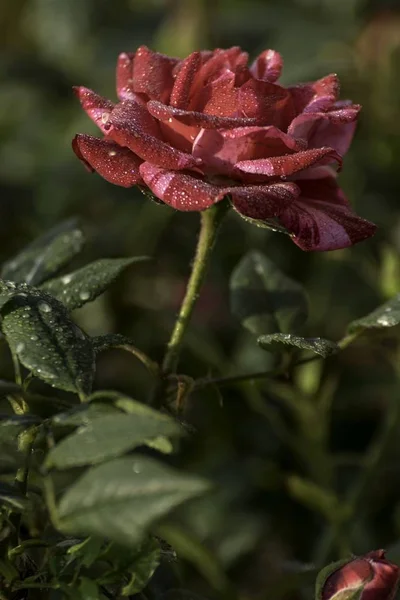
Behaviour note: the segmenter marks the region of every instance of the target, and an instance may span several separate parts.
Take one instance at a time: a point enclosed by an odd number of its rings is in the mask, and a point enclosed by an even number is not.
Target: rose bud
[[[397,590],[400,573],[399,567],[386,559],[384,550],[377,550],[360,557],[356,557],[346,561],[340,561],[329,566],[320,573],[317,579],[317,589],[316,594],[317,600],[373,600],[392,600]]]
[[[73,140],[73,149],[85,166],[113,184],[125,187],[140,186],[164,203],[180,211],[202,211],[227,197],[236,212],[244,219],[259,225],[278,226],[289,234],[295,243],[304,250],[324,251],[348,247],[373,235],[376,226],[354,214],[336,179],[336,173],[351,143],[361,106],[346,100],[339,100],[339,80],[333,73],[318,80],[287,87],[278,82],[283,68],[283,59],[279,53],[270,49],[263,51],[252,63],[248,63],[248,54],[237,47],[194,52],[184,59],[169,57],[142,46],[133,53],[123,53],[119,56],[116,72],[118,102],[113,102],[84,87],[74,88],[82,107],[103,133],[103,138],[78,133]]]

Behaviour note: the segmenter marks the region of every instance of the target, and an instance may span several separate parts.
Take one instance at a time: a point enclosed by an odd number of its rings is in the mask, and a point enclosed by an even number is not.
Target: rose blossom
[[[361,595],[359,600],[391,600],[396,593],[399,581],[400,571],[398,566],[386,559],[384,550],[377,550],[362,556],[351,559],[346,563],[341,565],[337,569],[330,573],[320,587],[320,591],[319,596],[320,600],[333,600],[337,595],[342,597],[350,598],[349,592],[353,591],[355,593],[362,588]],[[346,594],[342,596],[341,592]]]
[[[282,57],[274,50],[266,50],[248,67],[248,54],[236,47],[225,50],[194,52],[182,60],[156,53],[143,46],[133,54],[120,54],[117,67],[117,91],[120,102],[115,104],[84,87],[75,88],[83,108],[105,135],[102,139],[79,133],[73,141],[74,151],[90,170],[94,170],[111,183],[126,187],[137,185],[147,186],[156,197],[177,210],[202,211],[228,196],[234,209],[244,217],[263,222],[278,221],[291,235],[296,244],[305,250],[330,250],[347,247],[373,235],[376,226],[354,214],[336,180],[335,168],[339,167],[352,139],[360,107],[348,101],[339,101],[339,83],[336,75],[329,75],[315,82],[286,87],[277,84],[283,65]]]

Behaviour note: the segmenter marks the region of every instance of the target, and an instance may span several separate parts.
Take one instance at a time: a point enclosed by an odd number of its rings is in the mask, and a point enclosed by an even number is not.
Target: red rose
[[[355,593],[361,588],[361,593],[360,600],[392,600],[397,590],[400,572],[398,566],[385,559],[385,552],[382,550],[378,550],[369,553],[361,557],[354,558],[329,574],[320,587],[320,592],[319,596],[320,600],[330,600],[336,597],[336,595],[341,596],[340,592],[349,592],[353,589]],[[345,594],[346,599],[351,596]]]
[[[84,109],[105,135],[102,139],[79,133],[73,141],[74,152],[86,165],[112,183],[126,187],[138,184],[145,185],[164,203],[182,211],[202,211],[228,195],[235,210],[243,216],[260,221],[278,220],[292,235],[296,244],[305,250],[331,250],[349,246],[373,235],[376,226],[354,214],[336,181],[336,174],[331,165],[340,165],[352,139],[360,106],[338,100],[339,83],[335,74],[317,81],[286,88],[276,83],[282,70],[282,57],[274,50],[266,50],[248,67],[248,54],[236,47],[225,50],[195,52],[182,60],[156,53],[143,46],[133,54],[120,54],[117,67],[117,91],[120,102],[116,104],[83,87],[75,88]]]

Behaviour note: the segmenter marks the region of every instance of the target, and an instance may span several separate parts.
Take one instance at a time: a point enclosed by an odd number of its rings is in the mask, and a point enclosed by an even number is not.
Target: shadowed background
[[[310,301],[310,317],[304,333],[339,340],[348,322],[370,311],[400,289],[400,177],[398,163],[400,152],[400,12],[395,2],[376,0],[92,0],[4,0],[0,8],[0,257],[3,261],[49,227],[72,215],[82,218],[90,240],[75,266],[99,257],[150,255],[153,262],[132,266],[104,296],[76,313],[76,319],[89,334],[123,332],[154,358],[160,358],[183,293],[197,234],[198,217],[153,204],[136,190],[119,188],[87,173],[71,151],[71,140],[76,132],[97,133],[72,92],[72,85],[84,85],[115,100],[114,66],[118,54],[145,44],[158,51],[182,57],[198,48],[240,46],[254,56],[268,46],[282,52],[285,62],[283,83],[312,80],[335,71],[342,81],[342,97],[364,105],[355,141],[345,160],[340,180],[358,214],[379,224],[377,236],[351,249],[323,254],[305,254],[283,235],[255,228],[231,214],[222,228],[211,269],[187,337],[180,370],[192,376],[226,375],[267,369],[273,361],[229,313],[228,281],[233,268],[248,249],[262,250],[287,273],[305,285]],[[337,358],[305,368],[293,383],[291,393],[320,399],[323,394],[329,394],[331,427],[319,433],[319,424],[305,421],[303,433],[292,436],[292,417],[279,399],[282,392],[260,384],[224,389],[221,397],[212,387],[193,396],[187,415],[199,430],[181,456],[186,466],[211,475],[222,484],[212,502],[193,503],[187,508],[186,525],[215,552],[247,599],[296,594],[297,578],[304,564],[339,555],[340,543],[330,551],[328,517],[292,492],[290,477],[295,472],[323,485],[317,466],[319,451],[325,451],[336,470],[336,491],[343,492],[364,466],[364,453],[390,403],[400,401],[396,372],[398,332],[391,330],[388,334],[360,340]],[[367,487],[362,520],[341,544],[358,553],[395,543],[400,534],[398,443],[394,438]],[[100,358],[96,387],[122,390],[142,400],[149,382],[140,365],[132,362],[132,357],[113,351]],[[190,568],[184,575],[185,585],[211,598],[213,594]],[[306,453],[308,436],[313,427],[322,440],[313,458]],[[4,355],[1,376],[11,377],[9,359]],[[287,431],[283,437],[276,428],[276,414]]]

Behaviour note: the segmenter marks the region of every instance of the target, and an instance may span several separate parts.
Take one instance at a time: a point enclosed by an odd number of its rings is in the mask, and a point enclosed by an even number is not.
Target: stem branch
[[[226,211],[226,207],[224,201],[219,203],[200,213],[201,217],[201,228],[191,274],[188,283],[185,295],[173,330],[168,344],[162,367],[163,374],[166,375],[176,371],[184,336],[190,321],[192,313],[206,275],[213,247],[221,221]]]

